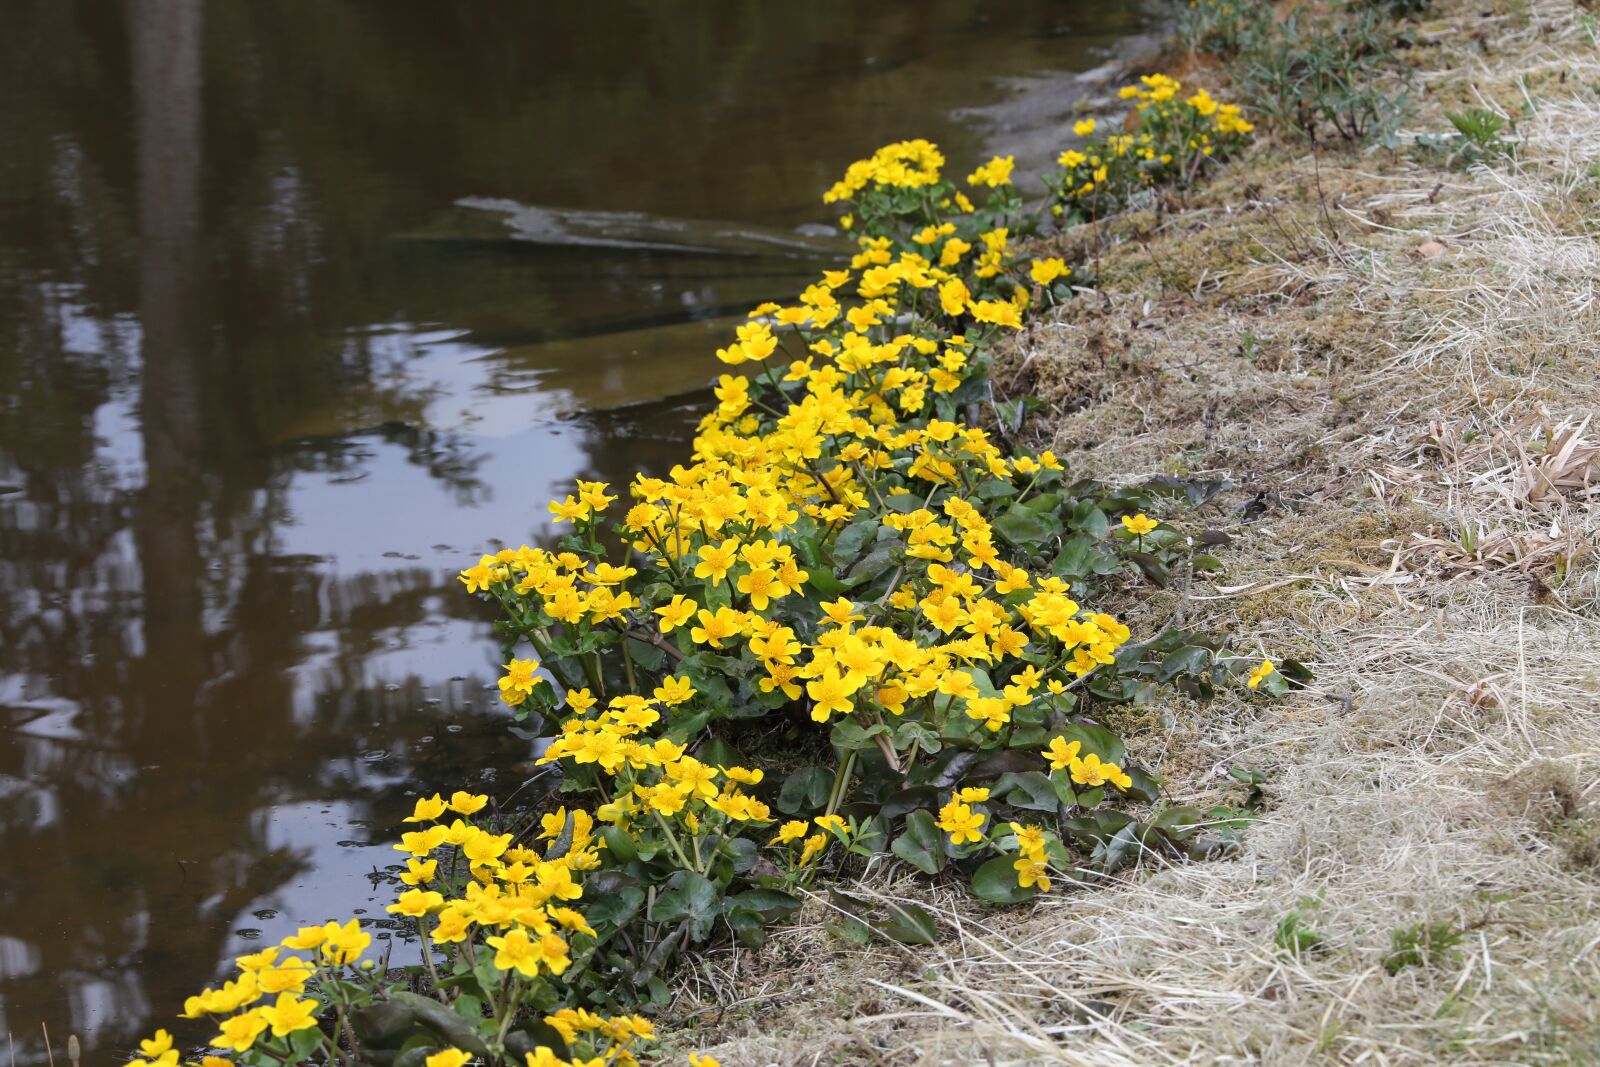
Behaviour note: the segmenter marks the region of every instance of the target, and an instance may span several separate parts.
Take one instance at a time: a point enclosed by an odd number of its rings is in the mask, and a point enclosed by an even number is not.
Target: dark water
[[[1149,18],[1133,5],[1083,0],[926,0],[922,4],[616,3],[546,4],[200,0],[16,0],[0,35],[0,1019],[23,1063],[42,1060],[41,1022],[61,1049],[76,1031],[91,1063],[111,1062],[237,954],[300,923],[362,912],[381,920],[389,840],[416,792],[470,785],[507,794],[525,780],[527,755],[486,686],[496,673],[486,617],[452,579],[480,551],[545,535],[545,501],[576,476],[615,481],[680,460],[727,316],[792,293],[833,257],[827,240],[795,227],[832,221],[817,198],[846,163],[891,138],[934,137],[961,171],[1008,136],[950,113],[1001,99],[993,75],[1088,69]],[[498,210],[517,205],[649,216],[588,218]]]

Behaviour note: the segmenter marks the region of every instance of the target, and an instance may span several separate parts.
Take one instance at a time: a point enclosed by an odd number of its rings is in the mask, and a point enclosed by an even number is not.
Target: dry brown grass
[[[1229,765],[1270,770],[1267,810],[1228,859],[1175,867],[1152,861],[1131,876],[1055,894],[1027,910],[991,910],[919,881],[874,882],[879,893],[916,899],[938,913],[947,936],[935,950],[863,949],[831,939],[822,900],[758,955],[705,960],[674,1020],[675,1044],[708,1043],[724,1064],[1511,1064],[1600,1062],[1600,588],[1594,553],[1600,538],[1600,239],[1600,54],[1564,0],[1442,6],[1416,58],[1428,94],[1417,127],[1443,129],[1439,100],[1517,113],[1518,160],[1461,174],[1379,154],[1309,157],[1267,145],[1175,214],[1121,219],[1118,244],[1104,255],[1102,292],[1025,335],[1005,368],[1011,384],[1051,403],[1041,433],[1082,472],[1121,481],[1163,472],[1228,477],[1237,487],[1206,520],[1237,532],[1228,573],[1192,595],[1191,622],[1236,633],[1244,648],[1301,657],[1316,669],[1314,688],[1279,704],[1226,696],[1203,708],[1177,701],[1129,724],[1138,753],[1165,775],[1175,801],[1207,804],[1235,795]],[[1384,966],[1395,930],[1447,923],[1460,945],[1392,974]],[[1322,937],[1316,950],[1295,957],[1275,945],[1274,932],[1292,910]]]

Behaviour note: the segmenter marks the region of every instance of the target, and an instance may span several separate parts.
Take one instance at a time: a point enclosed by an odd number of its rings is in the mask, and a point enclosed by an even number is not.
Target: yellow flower
[[[1088,118],[1076,122],[1073,127],[1073,133],[1081,137],[1086,137],[1092,135],[1095,131],[1097,125],[1096,120],[1092,118]]]
[[[970,309],[973,316],[977,321],[1016,329],[1020,329],[1022,325],[1021,315],[1016,305],[1009,301],[997,300],[986,300],[973,303]]]
[[[800,866],[806,866],[818,855],[825,850],[830,840],[826,834],[818,833],[806,838],[803,844],[802,853],[798,861]]]
[[[735,565],[738,554],[738,542],[731,539],[715,545],[709,544],[702,546],[697,553],[700,560],[693,572],[695,577],[705,579],[712,582],[722,581],[729,570]]]
[[[996,156],[987,163],[977,168],[967,179],[968,184],[976,186],[980,185],[993,188],[1008,183],[1016,162],[1013,156],[1000,157]]]
[[[1009,825],[1016,837],[1019,850],[1026,855],[1038,857],[1043,854],[1046,844],[1046,838],[1042,829],[1012,822]]]
[[[152,1060],[157,1059],[167,1052],[172,1049],[172,1038],[169,1032],[164,1029],[158,1029],[152,1038],[141,1040],[139,1045],[140,1055],[147,1059]]]
[[[721,1067],[720,1062],[713,1056],[694,1053],[689,1053],[689,1059],[690,1067]]]
[[[547,507],[555,522],[580,522],[589,518],[591,511],[588,505],[577,501],[573,496],[569,495],[562,501],[550,501]]]
[[[444,843],[448,832],[446,827],[435,825],[424,831],[415,831],[402,834],[400,842],[392,846],[395,850],[409,853],[415,857],[423,857]],[[291,944],[286,941],[288,947],[306,949],[316,947],[320,940],[309,944]],[[306,930],[301,930],[301,937],[306,936]]]
[[[951,278],[939,287],[939,296],[942,309],[948,316],[960,316],[970,303],[970,293],[967,287],[960,278]]]
[[[413,814],[402,821],[409,823],[437,820],[446,811],[446,803],[439,794],[435,793],[431,798],[419,798],[416,802]]]
[[[446,1048],[425,1058],[425,1067],[461,1067],[472,1059],[471,1054],[456,1048]]]
[[[815,680],[807,682],[806,691],[813,703],[811,715],[814,721],[826,723],[832,713],[850,714],[855,708],[850,696],[857,690],[835,669],[829,668],[824,670]]]
[[[412,886],[422,885],[433,880],[436,874],[437,866],[437,860],[431,859],[425,861],[410,857],[407,861],[407,871],[400,876],[403,883]]]
[[[268,1022],[261,1012],[265,1009],[257,1009],[228,1018],[220,1024],[219,1032],[210,1042],[217,1047],[241,1053],[250,1049],[258,1038],[268,1027]]]
[[[456,791],[449,800],[448,807],[452,810],[462,815],[472,815],[486,806],[489,798],[485,795],[475,795],[462,791]]]
[[[385,911],[413,918],[420,917],[442,907],[444,902],[443,896],[438,892],[413,889],[399,896],[394,904],[388,906]]]
[[[1142,513],[1132,516],[1122,516],[1121,521],[1122,526],[1129,532],[1141,536],[1157,529],[1158,523]]]
[[[316,1000],[298,998],[288,992],[280,994],[274,1004],[256,1009],[260,1016],[270,1026],[273,1037],[284,1037],[291,1033],[316,1026],[315,1013],[320,1006]]]
[[[744,621],[742,613],[727,607],[720,607],[713,612],[702,609],[697,612],[697,620],[700,625],[691,628],[690,638],[697,644],[708,644],[715,649],[723,647],[722,642],[740,633]]]
[[[832,602],[823,602],[820,606],[827,620],[837,626],[847,626],[851,623],[861,620],[865,617],[854,613],[855,605],[848,599],[842,597]]]
[[[656,699],[669,706],[676,706],[690,700],[697,692],[690,678],[679,676],[669,676],[656,687],[652,694]]]
[[[503,666],[508,673],[498,680],[501,701],[514,707],[520,704],[532,693],[534,686],[544,681],[536,673],[539,668],[538,659],[514,659]]]
[[[987,817],[981,813],[975,812],[966,804],[955,800],[941,807],[936,826],[950,834],[952,843],[959,845],[964,843],[981,841],[983,836],[980,830]]]
[[[671,633],[674,628],[684,625],[694,614],[698,608],[697,602],[680,595],[674,595],[671,602],[655,609],[655,613],[662,617],[660,628],[664,634]]]
[[[1247,683],[1249,688],[1256,689],[1267,677],[1275,672],[1276,668],[1271,659],[1264,659],[1260,665],[1252,672]]]
[[[1044,753],[1054,771],[1067,769],[1076,757],[1081,748],[1081,742],[1075,741],[1068,743],[1063,736],[1057,736],[1051,740]]]
[[[512,929],[503,936],[489,936],[485,942],[497,951],[493,962],[496,969],[503,971],[515,970],[526,977],[537,977],[540,967],[546,960],[543,941],[530,939],[526,931],[519,927]]]
[[[836,814],[828,814],[814,818],[814,823],[819,829],[837,834],[844,834],[847,830],[847,824],[843,818]]]
[[[257,980],[262,992],[269,995],[286,992],[302,992],[306,983],[314,975],[314,967],[310,962],[296,958],[289,958],[277,967],[267,968],[257,972]]]
[[[1131,778],[1125,774],[1117,764],[1108,762],[1102,763],[1097,755],[1090,753],[1082,758],[1071,760],[1070,773],[1074,783],[1094,788],[1110,782],[1123,790],[1132,786]]]
[[[1056,279],[1070,273],[1070,268],[1059,258],[1036,259],[1032,264],[1030,270],[1030,276],[1035,283],[1041,285],[1048,285]]]
[[[771,601],[787,595],[789,590],[778,578],[777,572],[769,566],[756,566],[737,580],[736,587],[739,592],[748,596],[752,607],[759,611],[765,611],[769,606]]]
[[[1019,888],[1028,888],[1036,886],[1041,892],[1049,892],[1051,883],[1046,873],[1048,865],[1042,860],[1024,856],[1014,861],[1013,867],[1017,874]]]

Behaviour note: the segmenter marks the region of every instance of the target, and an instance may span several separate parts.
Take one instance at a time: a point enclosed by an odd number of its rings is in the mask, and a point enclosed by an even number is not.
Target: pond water
[[[569,5],[209,0],[18,0],[0,41],[0,599],[0,1027],[13,1035],[17,1063],[42,1062],[46,1024],[59,1057],[74,1032],[92,1063],[114,1062],[236,955],[302,924],[357,912],[381,927],[394,829],[417,793],[468,785],[505,795],[526,781],[530,757],[490,690],[497,660],[484,609],[452,577],[482,551],[547,536],[545,502],[578,476],[620,483],[680,460],[728,321],[762,299],[790,296],[839,254],[818,195],[849,162],[890,139],[935,138],[961,172],[991,151],[1052,145],[1070,110],[1059,77],[1098,65],[1156,17],[1140,5],[1079,0],[930,0],[917,4],[590,3]],[[1010,122],[996,73],[1038,75],[1055,110]]]

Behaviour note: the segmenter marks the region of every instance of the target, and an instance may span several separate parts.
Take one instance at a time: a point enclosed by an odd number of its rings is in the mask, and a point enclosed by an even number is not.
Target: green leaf
[[[472,1026],[456,1012],[436,1000],[406,991],[390,993],[389,1000],[410,1013],[416,1021],[439,1036],[447,1044],[485,1058],[489,1056],[488,1047]],[[484,988],[497,987],[496,982]]]
[[[1040,545],[1051,536],[1052,530],[1031,511],[1021,506],[1015,505],[992,521],[991,525],[1002,537],[1016,547],[1025,548]]]
[[[931,785],[921,785],[907,788],[893,794],[882,802],[879,811],[887,819],[896,819],[914,812],[918,808],[936,806],[938,797],[938,789]]]
[[[1061,496],[1056,493],[1042,493],[1027,500],[1022,506],[1037,516],[1043,517],[1048,514],[1052,515],[1061,508]]]
[[[980,483],[976,488],[976,495],[983,500],[995,500],[1016,494],[1016,488],[1010,481],[996,478],[990,478]]]
[[[902,546],[899,539],[879,543],[863,558],[848,570],[842,586],[847,589],[858,587],[886,573],[896,564]]]
[[[1074,509],[1068,524],[1070,528],[1078,531],[1097,541],[1104,537],[1110,527],[1110,522],[1104,511],[1090,501],[1085,501],[1078,504]]]
[[[734,908],[727,913],[726,919],[737,941],[742,945],[753,950],[761,949],[766,939],[766,923],[762,916],[755,912],[742,908]]]
[[[936,944],[937,926],[931,914],[918,905],[890,903],[888,920],[879,927],[882,933],[891,939],[900,943],[926,946]]]
[[[711,717],[711,712],[703,710],[684,717],[671,724],[666,731],[664,736],[678,744],[685,744],[689,742],[705,728]]]
[[[1150,553],[1141,551],[1130,551],[1125,554],[1153,584],[1160,588],[1167,588],[1170,583],[1170,570],[1166,564]]]
[[[714,885],[702,875],[692,871],[679,870],[668,879],[665,890],[657,896],[651,916],[655,921],[665,924],[684,922],[688,930],[688,936],[691,941],[703,941],[708,935],[717,914],[717,891]]]
[[[1004,904],[1016,903],[1029,899],[1038,893],[1037,887],[1023,888],[1017,884],[1017,873],[1013,865],[1015,861],[1009,857],[998,857],[990,860],[981,865],[973,875],[971,886],[973,894],[986,901]]]
[[[876,536],[880,525],[876,514],[849,524],[832,540],[830,547],[834,560],[841,565],[852,562],[859,557],[864,547]]]
[[[945,859],[943,834],[937,828],[934,816],[928,810],[917,810],[907,816],[903,833],[892,842],[891,849],[894,855],[930,875],[938,873],[944,867]]]
[[[609,935],[628,926],[642,911],[647,898],[643,890],[633,885],[624,886],[612,892],[601,894],[590,893],[587,879],[584,887],[592,902],[585,907],[585,916],[604,941]]]
[[[825,598],[833,598],[838,596],[846,590],[845,584],[834,576],[831,570],[821,564],[809,566],[807,584]]]
[[[1186,645],[1168,654],[1163,660],[1157,675],[1158,681],[1169,682],[1180,674],[1203,675],[1210,667],[1214,657],[1211,650],[1195,645]]]
[[[753,869],[759,859],[759,844],[749,837],[734,837],[723,840],[723,848],[727,856],[733,873],[744,874]],[[723,876],[719,875],[718,882],[723,881]]]
[[[729,744],[720,738],[711,738],[696,749],[693,755],[702,762],[714,767],[725,768],[741,764],[741,757]]]
[[[639,857],[632,836],[618,826],[608,825],[601,831],[600,835],[605,844],[607,852],[618,864],[628,864]]]
[[[1205,814],[1194,808],[1185,806],[1178,806],[1165,809],[1148,819],[1148,825],[1164,832],[1181,841],[1200,829],[1207,821]]]
[[[1291,688],[1303,688],[1314,678],[1313,672],[1301,660],[1290,658],[1277,665],[1277,673],[1281,674],[1288,682]]]
[[[1082,535],[1076,535],[1063,539],[1062,548],[1051,565],[1052,573],[1057,577],[1068,579],[1084,577],[1089,573],[1089,558],[1092,547],[1090,539]]]
[[[876,723],[864,727],[852,717],[838,718],[834,723],[831,734],[833,743],[836,747],[846,750],[861,750],[877,748],[873,738],[881,734],[890,734],[890,729],[886,724]]]
[[[800,769],[790,774],[785,780],[778,797],[777,806],[783,813],[792,815],[805,811],[820,810],[827,802],[832,786],[833,776],[823,768],[814,766]]]
[[[1081,723],[1074,723],[1064,726],[1058,733],[1069,743],[1075,740],[1081,743],[1080,757],[1093,752],[1103,762],[1111,762],[1120,765],[1124,762],[1126,750],[1122,740],[1110,730],[1098,725]]]
[[[292,1059],[297,1061],[310,1059],[311,1053],[321,1044],[322,1034],[319,1028],[314,1027],[309,1028],[292,1033],[289,1040]],[[420,1058],[426,1059],[425,1050]]]
[[[1160,791],[1160,781],[1153,776],[1136,768],[1124,768],[1132,783],[1129,789],[1123,791],[1126,796],[1137,801],[1148,803],[1153,803],[1158,799]]]
[[[744,891],[728,899],[730,907],[743,909],[755,913],[770,922],[785,918],[797,911],[802,902],[791,894],[773,889],[762,889],[758,888]]]
[[[1058,810],[1061,802],[1054,785],[1046,775],[1036,770],[1019,773],[1008,773],[1000,777],[993,788],[993,795],[1011,806],[1025,809],[1054,813]]]
[[[653,644],[629,638],[627,642],[627,651],[635,663],[648,672],[655,673],[661,673],[665,665],[666,655],[663,649]]]
[[[568,813],[562,829],[552,843],[547,851],[547,859],[556,860],[565,857],[572,847],[576,828],[576,813]]]
[[[996,777],[1012,772],[1036,771],[1045,767],[1045,762],[1038,754],[1022,752],[1006,751],[990,755],[970,768],[965,776],[975,780],[982,780]]]

